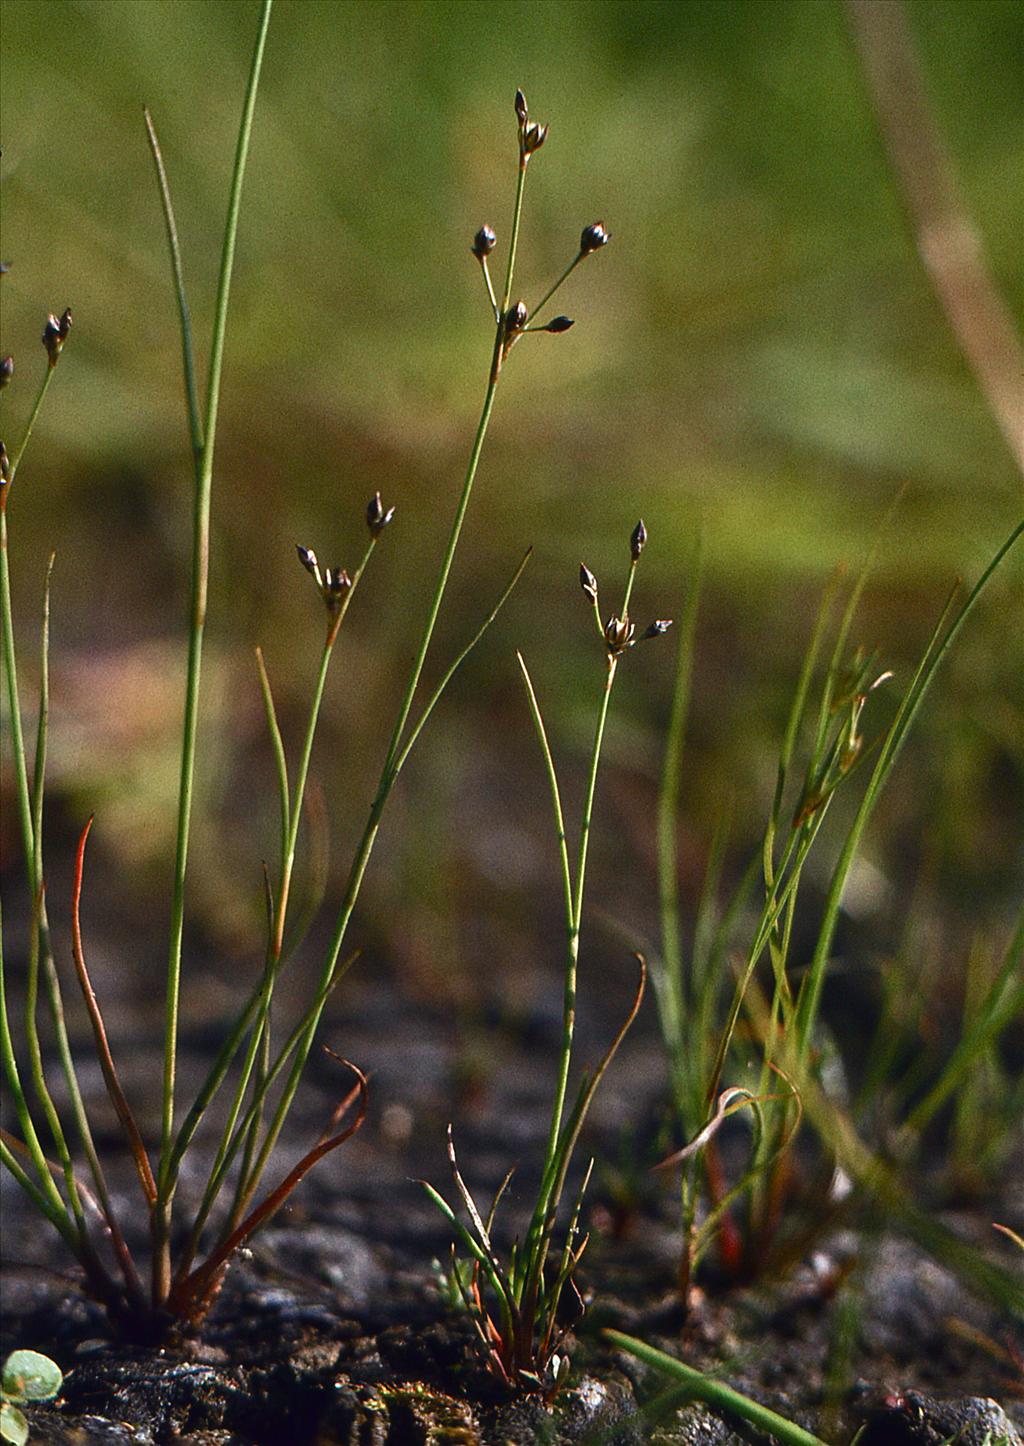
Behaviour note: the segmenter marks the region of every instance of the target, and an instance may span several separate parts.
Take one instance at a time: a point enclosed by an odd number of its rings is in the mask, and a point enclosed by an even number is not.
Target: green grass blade
[[[290,796],[286,755],[270,684],[261,647],[256,647],[255,651],[261,691],[276,767],[281,821],[281,866],[287,857],[290,828]]]
[[[1024,981],[1019,973],[1024,959],[1024,911],[1022,913],[1002,965],[966,1030],[962,1035],[935,1084],[911,1111],[906,1123],[911,1131],[920,1132],[963,1081],[981,1056],[1011,1022],[1024,1016]]]
[[[400,774],[421,732],[457,671],[475,648],[494,621],[519,581],[533,552],[532,545],[526,551],[519,565],[497,601],[474,635],[449,666],[409,735],[394,765],[393,774],[395,778]]]
[[[203,426],[200,412],[190,310],[186,293],[179,241],[171,194],[158,139],[148,106],[143,108],[148,140],[154,163],[166,230],[179,315],[186,403],[191,447],[195,466],[200,467],[203,449]]]
[[[621,1350],[678,1383],[681,1389],[672,1395],[679,1404],[692,1400],[700,1401],[715,1410],[737,1417],[788,1446],[827,1446],[817,1436],[721,1382],[632,1337],[607,1328],[603,1333],[604,1337]],[[659,1406],[670,1408],[671,1402],[668,1397],[659,1399]]]
[[[4,954],[0,930],[0,1057],[24,1141],[37,1177],[38,1190],[48,1203],[47,1216],[55,1222],[56,1215],[63,1220],[66,1230],[60,1227],[66,1238],[78,1239],[78,1231],[68,1207],[53,1181],[48,1163],[40,1142],[22,1085],[11,1033],[7,1005]]]
[[[651,965],[662,1030],[671,1054],[677,1058],[682,1047],[685,1005],[682,972],[682,943],[679,910],[677,834],[684,740],[690,700],[696,623],[701,583],[702,549],[699,541],[694,552],[680,620],[674,687],[657,806],[657,866],[661,937],[660,967]]]
[[[525,685],[532,719],[544,761],[550,790],[561,869],[567,928],[571,934],[573,924],[574,894],[564,817],[557,774],[544,721],[529,672],[522,654],[517,651],[516,655]]]

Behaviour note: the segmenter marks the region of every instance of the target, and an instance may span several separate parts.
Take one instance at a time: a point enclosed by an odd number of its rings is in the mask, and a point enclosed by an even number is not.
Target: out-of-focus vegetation
[[[761,829],[785,707],[822,584],[836,562],[861,563],[898,488],[909,490],[881,541],[864,636],[898,670],[919,652],[953,574],[973,578],[1021,513],[1020,477],[953,341],[908,236],[840,8],[830,0],[466,0],[353,4],[282,0],[270,41],[245,201],[229,338],[215,494],[215,575],[206,688],[221,695],[220,727],[205,732],[205,810],[229,825],[197,837],[192,888],[223,945],[259,937],[258,861],[274,831],[270,789],[259,805],[236,750],[271,774],[249,644],[262,641],[284,711],[311,683],[321,623],[291,549],[301,539],[330,561],[352,563],[366,500],[376,488],[399,507],[392,540],[347,642],[350,672],[332,680],[333,745],[319,756],[333,827],[344,836],[361,826],[397,660],[411,651],[431,560],[440,550],[484,385],[491,333],[470,237],[487,220],[506,241],[515,151],[510,97],[520,83],[552,136],[533,169],[523,231],[536,294],[572,255],[583,223],[603,218],[614,242],[562,295],[577,329],[519,349],[504,381],[443,635],[462,640],[530,541],[537,551],[518,594],[453,694],[407,786],[420,813],[415,834],[392,818],[388,877],[378,870],[376,906],[416,900],[391,946],[415,965],[495,952],[514,927],[509,898],[546,875],[544,798],[511,651],[525,648],[558,746],[581,749],[602,666],[574,574],[581,555],[600,576],[617,565],[639,512],[657,540],[645,585],[669,613],[701,530],[708,583],[701,614],[686,802],[694,880],[717,810],[732,799],[741,839]],[[19,618],[35,612],[47,550],[55,545],[53,756],[58,785],[100,809],[97,842],[165,899],[173,816],[190,485],[175,314],[141,105],[151,106],[174,190],[195,322],[205,336],[211,308],[232,141],[256,8],[240,0],[5,0],[3,348],[16,356],[3,431],[17,432],[43,358],[38,337],[46,310],[72,305],[76,328],[12,507]],[[1013,561],[967,633],[898,772],[860,884],[863,907],[886,907],[910,885],[949,900],[962,938],[1018,888],[1024,788],[1020,562]],[[1017,317],[1024,313],[1021,10],[1009,0],[918,0],[909,7],[932,96],[998,283]],[[653,898],[653,785],[671,683],[667,657],[648,649],[608,742],[622,838],[600,855],[610,907],[641,908]],[[464,903],[490,924],[452,923]],[[424,863],[422,819],[435,842]]]

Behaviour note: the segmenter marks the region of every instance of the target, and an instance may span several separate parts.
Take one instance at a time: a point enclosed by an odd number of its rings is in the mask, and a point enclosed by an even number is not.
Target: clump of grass
[[[894,680],[875,657],[849,643],[868,569],[851,589],[833,631],[828,662],[820,668],[842,584],[837,574],[826,594],[805,656],[782,743],[771,810],[760,850],[724,907],[719,900],[726,828],[715,835],[686,961],[678,897],[675,835],[680,789],[680,761],[691,677],[699,568],[695,568],[684,612],[675,692],[660,795],[658,838],[662,945],[651,961],[678,1128],[689,1143],[662,1163],[681,1167],[682,1250],[679,1286],[686,1297],[697,1268],[713,1246],[727,1278],[745,1279],[797,1259],[828,1220],[828,1180],[835,1165],[922,1244],[1003,1305],[1024,1308],[1018,1284],[918,1210],[897,1171],[867,1145],[823,1083],[829,1044],[819,1025],[820,1005],[844,897],[863,837],[919,710],[941,664],[998,567],[1024,532],[1023,522],[1007,538],[959,607],[956,587],[947,598],[919,663],[897,702],[890,722],[866,740],[872,693]],[[973,1074],[976,1094],[981,1062],[991,1065],[995,1041],[1024,1005],[1019,973],[1024,924],[1019,924],[1001,966],[987,982],[969,988],[962,1038],[927,1090],[906,1111],[898,1156],[903,1158],[938,1110]],[[806,865],[836,796],[853,791],[858,778],[865,780],[840,834],[809,960],[796,956],[793,941]],[[809,1219],[802,1220],[791,1148],[803,1118],[811,1124],[825,1155],[825,1175],[811,1193]],[[751,1121],[748,1163],[728,1180],[717,1136],[726,1119],[740,1111]],[[881,1046],[866,1071],[858,1113],[884,1089],[891,1055]],[[756,1083],[727,1083],[741,1042],[761,1055]],[[970,1090],[959,1101],[960,1118],[977,1118]],[[1006,1118],[991,1142],[996,1156],[1010,1124]]]
[[[623,1024],[596,1068],[583,1074],[569,1117],[565,1117],[574,1041],[580,940],[588,853],[597,779],[612,690],[621,660],[637,642],[662,636],[672,624],[659,618],[638,634],[629,612],[637,566],[648,538],[642,519],[631,534],[629,571],[621,607],[602,621],[597,580],[584,563],[580,567],[580,585],[591,606],[605,661],[605,671],[587,777],[575,869],[572,865],[557,773],[537,695],[522,655],[518,656],[533,722],[546,767],[558,844],[566,931],[561,1049],[541,1180],[524,1241],[517,1241],[505,1261],[492,1242],[495,1213],[513,1172],[506,1175],[485,1218],[466,1185],[457,1164],[451,1128],[447,1142],[451,1171],[469,1225],[430,1184],[424,1187],[452,1225],[472,1264],[467,1274],[454,1249],[450,1279],[459,1290],[490,1368],[506,1388],[554,1393],[568,1376],[569,1360],[562,1347],[569,1328],[583,1315],[583,1301],[572,1279],[588,1239],[579,1237],[581,1209],[594,1161],[588,1163],[571,1208],[561,1249],[552,1258],[555,1230],[571,1164],[594,1094],[642,1004],[647,966],[639,954],[640,976],[634,1002]],[[567,1325],[562,1305],[565,1292],[572,1294],[574,1305]]]
[[[89,819],[78,844],[72,904],[73,959],[104,1081],[135,1166],[149,1238],[148,1271],[134,1259],[112,1201],[70,1048],[47,911],[43,837],[48,718],[49,570],[44,591],[38,726],[31,778],[23,727],[11,602],[7,508],[19,465],[72,327],[71,312],[49,319],[44,335],[47,369],[20,444],[9,459],[4,451],[0,494],[2,639],[19,819],[31,913],[23,1034],[27,1065],[20,1063],[7,1007],[0,951],[0,1053],[21,1135],[0,1134],[0,1159],[77,1259],[87,1291],[103,1304],[115,1328],[138,1340],[199,1328],[237,1251],[282,1205],[310,1168],[351,1137],[361,1124],[366,1106],[366,1078],[345,1060],[355,1079],[320,1137],[272,1189],[263,1185],[303,1074],[327,999],[356,956],[343,946],[389,798],[415,744],[457,670],[493,621],[527,565],[525,557],[480,625],[417,709],[422,676],[463,528],[503,368],[512,349],[531,333],[561,334],[573,324],[567,316],[533,320],[524,303],[512,297],[527,164],[546,139],[547,129],[529,120],[522,92],[517,93],[518,169],[507,264],[499,300],[488,263],[497,238],[489,227],[480,228],[472,247],[482,269],[493,311],[494,341],[481,412],[447,542],[364,825],[342,887],[340,906],[313,993],[285,1039],[272,1037],[272,1004],[276,983],[303,935],[288,915],[312,752],[329,673],[342,629],[371,557],[395,513],[376,493],[367,506],[362,557],[354,567],[322,566],[311,547],[298,546],[299,562],[312,578],[327,617],[319,662],[296,764],[288,758],[262,653],[256,662],[276,769],[281,840],[276,870],[264,870],[267,924],[266,954],[195,1097],[183,1112],[177,1086],[178,1017],[183,977],[183,942],[210,551],[210,508],[228,308],[244,175],[272,0],[263,0],[235,153],[208,361],[205,404],[200,404],[197,358],[171,191],[153,121],[146,112],[146,124],[158,182],[179,314],[189,446],[194,474],[191,589],[176,844],[168,951],[159,1142],[146,1141],[120,1081],[86,960],[80,914]],[[182,1165],[216,1099],[228,1100],[199,1205],[184,1221],[174,1211]],[[38,1017],[40,988],[48,1008],[71,1119],[65,1119],[44,1064]],[[607,232],[597,223],[584,229],[574,261],[534,310],[537,315],[574,268],[607,243]],[[4,385],[14,374],[10,361],[3,365]]]

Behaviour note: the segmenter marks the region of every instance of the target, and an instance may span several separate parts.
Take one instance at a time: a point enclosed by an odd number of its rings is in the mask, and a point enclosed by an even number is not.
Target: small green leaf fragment
[[[17,1350],[8,1356],[3,1366],[2,1385],[4,1395],[12,1400],[21,1402],[50,1400],[57,1395],[63,1383],[63,1375],[56,1363],[47,1356],[32,1350]]]
[[[11,1446],[24,1446],[28,1442],[29,1434],[28,1422],[21,1411],[15,1406],[5,1400],[0,1406],[0,1439]]]

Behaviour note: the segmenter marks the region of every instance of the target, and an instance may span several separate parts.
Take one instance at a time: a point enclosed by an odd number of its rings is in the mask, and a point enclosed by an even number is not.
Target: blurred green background
[[[513,647],[527,653],[574,798],[603,670],[575,573],[583,556],[612,596],[625,572],[627,534],[642,511],[651,537],[636,595],[642,617],[677,614],[698,533],[706,553],[682,856],[691,900],[717,812],[732,805],[738,851],[762,829],[785,710],[824,580],[838,562],[856,569],[878,537],[879,560],[857,633],[906,679],[955,574],[973,579],[1022,512],[1021,482],[924,276],[884,157],[842,11],[833,0],[385,0],[279,0],[272,23],[246,186],[228,343],[214,505],[215,552],[200,803],[193,866],[195,925],[223,956],[252,953],[260,930],[259,863],[276,839],[271,777],[250,645],[262,642],[293,746],[320,646],[320,607],[293,554],[296,539],[349,566],[362,546],[362,506],[377,487],[399,512],[351,618],[316,763],[332,823],[335,880],[363,819],[482,401],[492,334],[470,238],[486,220],[506,243],[516,163],[512,93],[519,84],[552,134],[530,169],[516,291],[534,298],[573,255],[581,225],[601,217],[615,239],[569,281],[558,304],[578,320],[570,335],[527,339],[508,364],[432,669],[470,632],[529,543],[536,553],[516,596],[452,692],[401,789],[364,900],[363,931],[427,982],[523,951],[525,895],[543,923],[555,894],[544,782],[514,666]],[[38,339],[46,311],[72,305],[75,328],[9,511],[25,685],[34,677],[32,632],[47,549],[55,547],[53,765],[56,833],[95,806],[114,923],[154,933],[167,905],[186,600],[190,485],[174,303],[141,106],[151,106],[173,189],[199,346],[208,337],[234,136],[257,14],[256,0],[4,0],[4,343],[18,370],[4,397],[4,437],[19,436],[43,361]],[[1020,559],[1010,561],[944,673],[867,846],[883,909],[896,919],[923,877],[950,955],[1019,893],[1024,792]],[[911,0],[910,16],[933,101],[998,284],[1018,319],[1024,314],[1020,221],[1024,206],[1024,10],[1012,0]],[[646,925],[653,896],[652,802],[671,685],[672,640],[631,654],[619,688],[601,803],[594,894]]]

